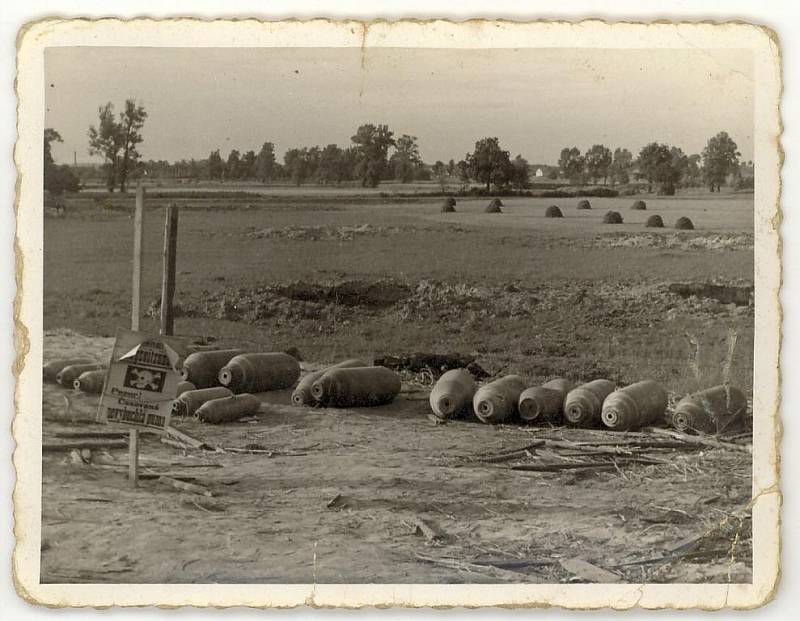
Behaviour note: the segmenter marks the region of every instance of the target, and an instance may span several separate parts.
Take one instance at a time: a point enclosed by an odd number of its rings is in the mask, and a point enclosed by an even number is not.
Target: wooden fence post
[[[131,330],[139,332],[142,301],[142,273],[143,251],[144,204],[145,190],[140,180],[136,189],[136,196],[134,222],[134,240],[133,263]]]
[[[172,202],[167,208],[165,222],[165,227],[163,261],[163,271],[160,318],[160,335],[172,335],[174,331],[173,300],[175,290],[177,241],[178,229],[178,206]]]

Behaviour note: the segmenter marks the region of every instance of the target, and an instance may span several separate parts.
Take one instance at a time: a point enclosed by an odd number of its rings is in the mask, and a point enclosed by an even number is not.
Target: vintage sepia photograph
[[[508,23],[192,22],[51,20],[32,25],[20,43],[19,254],[25,260],[19,319],[26,350],[18,383],[17,576],[32,600],[63,605],[134,603],[216,605],[413,605],[552,604],[576,607],[648,605],[748,607],[766,599],[777,578],[777,438],[779,86],[778,42],[757,26]]]

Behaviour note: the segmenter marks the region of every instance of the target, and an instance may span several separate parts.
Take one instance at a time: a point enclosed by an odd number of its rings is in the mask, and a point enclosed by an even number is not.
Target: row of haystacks
[[[603,216],[602,223],[607,224],[623,224],[623,218],[619,212],[610,210]],[[502,213],[503,202],[498,198],[494,198],[484,209],[484,213]],[[550,205],[545,209],[545,218],[564,218],[563,212],[558,205]],[[455,213],[456,199],[448,196],[441,204],[441,213]],[[687,217],[679,217],[673,228],[680,230],[693,230],[694,226],[691,220]],[[644,225],[648,228],[664,228],[663,219],[658,215],[651,215]],[[631,207],[631,210],[641,211],[647,209],[646,203],[641,200],[636,200]],[[591,210],[591,203],[584,199],[578,202],[576,209],[581,210]]]

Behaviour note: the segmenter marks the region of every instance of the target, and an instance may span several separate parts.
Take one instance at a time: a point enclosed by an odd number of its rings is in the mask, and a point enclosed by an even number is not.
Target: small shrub
[[[694,226],[691,220],[687,217],[680,217],[675,223],[674,228],[680,230],[694,230]]]
[[[655,214],[648,217],[645,226],[648,228],[663,228],[664,224],[661,216]]]
[[[637,200],[632,204],[631,209],[634,210],[645,210],[647,209],[646,204],[643,200]]]
[[[503,206],[502,201],[498,198],[493,198],[490,202],[485,209],[485,213],[502,213],[501,207]]]
[[[456,202],[455,198],[451,197],[446,197],[441,206],[441,213],[451,213],[456,211],[455,208]]]
[[[595,188],[581,189],[574,194],[578,197],[597,197],[614,198],[618,196],[619,192],[614,189],[603,187],[593,187]]]
[[[546,208],[545,217],[550,218],[562,218],[563,215],[560,209],[557,205],[551,205]]]
[[[577,209],[582,210],[587,210],[591,209],[591,205],[589,201],[584,199],[584,200],[579,201],[577,205]]]
[[[575,198],[575,193],[567,191],[561,190],[547,190],[540,193],[540,197],[551,198]]]
[[[664,183],[658,190],[657,194],[660,195],[671,196],[675,195],[676,189],[675,185],[671,183]]]
[[[602,223],[607,224],[623,224],[623,219],[620,213],[616,211],[608,211],[603,217]]]

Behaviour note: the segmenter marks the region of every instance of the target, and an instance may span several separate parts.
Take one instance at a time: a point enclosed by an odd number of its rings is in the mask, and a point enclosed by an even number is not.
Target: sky
[[[657,141],[681,147],[687,154],[700,152],[710,136],[726,130],[738,145],[744,161],[753,158],[753,61],[748,50],[606,50],[575,48],[467,49],[368,48],[362,57],[361,48],[210,48],[60,47],[45,51],[45,126],[55,128],[65,140],[52,150],[57,161],[71,164],[74,151],[79,162],[98,161],[88,154],[87,127],[97,123],[98,108],[110,100],[119,111],[127,98],[135,98],[148,112],[140,151],[144,159],[201,159],[217,148],[225,158],[231,149],[258,151],[264,141],[274,142],[279,159],[288,148],[330,144],[348,145],[359,124],[385,122],[394,133],[416,135],[424,162],[461,160],[480,138],[497,135],[503,148],[536,164],[555,164],[563,147],[576,146],[583,152],[594,144],[627,148],[635,154],[647,143]]]

